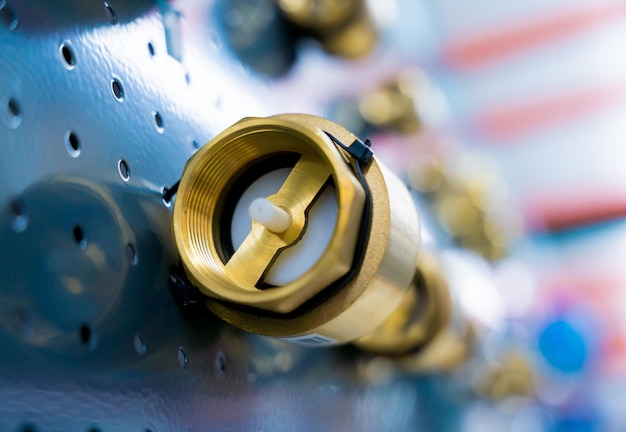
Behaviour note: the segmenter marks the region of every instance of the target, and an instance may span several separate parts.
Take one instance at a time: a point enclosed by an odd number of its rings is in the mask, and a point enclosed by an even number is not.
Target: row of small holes
[[[71,71],[76,65],[76,57],[70,42],[65,40],[59,47],[59,52],[66,68]],[[10,127],[17,127],[21,118],[21,110],[18,103],[12,98],[8,98],[6,106],[8,115],[7,122]],[[0,0],[0,17],[12,31],[17,27],[18,21],[13,11],[8,7],[4,1]],[[78,157],[81,149],[80,142],[75,132],[67,131],[65,138],[65,143],[68,153],[73,157]],[[14,202],[11,207],[14,217],[13,229],[18,232],[25,230],[27,223],[27,218],[18,204]],[[89,324],[82,324],[79,330],[80,341],[91,348],[95,348],[95,336]],[[81,249],[86,249],[87,243],[82,227],[76,225],[73,229],[73,236],[75,241]],[[111,81],[111,88],[116,99],[121,102],[124,97],[124,90],[118,78]],[[120,175],[126,182],[130,177],[130,168],[125,160],[121,159],[118,164]],[[105,12],[108,21],[112,24],[117,24],[117,17],[115,11],[108,2],[104,2]],[[126,248],[128,259],[131,265],[137,265],[137,256],[134,246],[129,243]],[[145,353],[145,341],[139,335],[135,346],[139,354]],[[155,113],[155,124],[162,129],[163,123],[159,113]],[[150,54],[154,56],[154,48],[150,42],[149,47]]]
[[[225,377],[226,371],[226,358],[222,351],[218,351],[215,358],[214,363],[214,369],[217,376],[221,378]],[[178,358],[179,366],[184,369],[188,366],[189,361],[188,356],[186,350],[182,345],[178,349]],[[252,380],[256,380],[256,371],[253,365],[251,363],[249,366],[249,376],[251,373],[255,377],[248,377]]]
[[[19,202],[13,201],[10,206],[11,212],[13,216],[13,221],[11,225],[15,232],[20,233],[24,231],[28,225],[28,218]],[[79,337],[82,343],[91,349],[95,348],[96,339],[94,333],[88,324],[82,324],[79,329]],[[80,249],[86,249],[87,245],[87,240],[83,228],[79,225],[75,225],[72,230],[72,237]],[[136,251],[132,243],[128,243],[126,247],[126,254],[130,265],[136,265],[138,261]]]
[[[69,41],[66,41],[61,44],[60,49],[61,56],[68,70],[73,69],[76,64],[76,60],[74,52]],[[80,155],[80,143],[76,134],[72,131],[68,131],[65,140],[67,150],[70,155],[75,158]],[[124,100],[124,88],[119,78],[113,78],[111,81],[111,89],[115,99],[121,102]],[[130,178],[130,168],[127,161],[121,158],[118,162],[118,169],[121,179],[127,182]],[[117,24],[117,17],[113,8],[110,3],[104,1],[105,12],[107,19],[112,24]],[[152,112],[155,128],[161,135],[164,131],[164,122],[161,114],[157,111]],[[153,43],[149,41],[148,48],[151,57],[155,56],[155,49]],[[19,109],[11,99],[9,109],[12,113],[15,108],[19,114]],[[199,145],[196,140],[191,139],[193,150],[199,149]],[[185,73],[185,79],[188,84],[190,83],[189,73]],[[169,206],[169,202],[164,204]]]
[[[69,41],[66,41],[61,44],[60,49],[61,56],[67,69],[72,70],[76,64],[76,60],[74,52]],[[65,140],[66,148],[71,157],[77,158],[80,154],[80,142],[76,134],[72,131],[68,131]],[[123,85],[120,79],[116,77],[111,80],[111,90],[115,99],[120,102],[124,101],[125,94]],[[120,159],[118,162],[118,171],[123,181],[128,181],[130,178],[130,166],[126,160]],[[157,110],[152,113],[157,132],[162,134],[164,131],[164,122],[162,116]],[[116,16],[110,4],[105,2],[105,8],[112,24],[117,22]],[[19,114],[19,108],[12,99],[9,102],[9,112],[16,118]],[[155,55],[154,45],[150,42],[147,46],[151,56]]]
[[[94,333],[89,325],[83,323],[79,330],[80,339],[82,343],[92,349],[95,348],[96,339]],[[75,225],[72,231],[73,237],[80,249],[86,249],[87,245],[87,240],[83,228],[79,225]],[[128,243],[126,248],[127,252],[127,259],[131,265],[136,265],[137,261],[136,253],[134,247],[131,243]]]
[[[60,47],[60,53],[66,67],[69,71],[76,66],[76,57],[69,41],[64,41]],[[18,21],[12,9],[6,6],[5,1],[0,1],[0,16],[11,31],[17,27]],[[73,157],[78,157],[81,148],[79,139],[73,131],[67,131],[65,140],[67,151]],[[82,343],[91,347],[95,347],[95,336],[89,324],[82,324],[79,330],[80,339]],[[124,91],[123,86],[118,78],[114,78],[111,82],[111,87],[114,97],[120,102],[124,100]],[[11,98],[7,102],[7,107],[11,119],[20,121],[21,111],[16,101]],[[74,239],[81,249],[85,249],[87,244],[82,228],[77,224],[73,229]],[[214,366],[219,377],[225,374],[226,361],[223,353],[219,352],[216,357]],[[124,181],[128,181],[130,177],[130,167],[124,159],[119,159],[118,164],[118,169],[120,176]],[[114,25],[119,21],[116,14],[110,3],[104,1],[105,15],[108,21]],[[138,354],[145,355],[147,349],[145,339],[140,335],[136,335],[134,341],[135,348]],[[154,125],[158,133],[164,133],[164,121],[159,111],[153,111]],[[178,350],[178,360],[181,368],[186,368],[188,364],[188,359],[185,349],[181,346]],[[130,242],[127,246],[127,256],[131,265],[136,265],[137,261],[136,251]],[[25,218],[20,207],[14,204],[13,211],[16,219]],[[149,41],[148,48],[151,57],[155,56],[155,49],[153,44]],[[26,425],[21,428],[24,432],[36,430],[33,425]],[[197,150],[199,146],[196,140],[191,139],[192,147]],[[190,84],[190,76],[186,72],[185,77],[186,83]],[[98,432],[99,428],[90,428],[89,432]]]
[[[85,249],[87,245],[87,240],[84,233],[83,228],[79,225],[75,225],[73,229],[73,237],[75,241],[81,249]],[[131,242],[126,245],[126,256],[129,264],[135,266],[138,262],[137,254],[134,246]],[[18,203],[14,202],[12,205],[12,211],[15,217],[25,217],[21,208]]]
[[[79,329],[79,336],[80,340],[83,344],[91,349],[94,349],[96,345],[96,338],[94,332],[91,327],[87,324],[82,324]],[[147,343],[142,335],[136,334],[133,340],[133,344],[136,351],[140,356],[144,356],[147,351]],[[186,353],[185,356],[186,359]]]
[[[62,60],[66,68],[70,70],[74,68],[76,64],[76,57],[73,49],[69,41],[65,41],[59,46],[59,51]],[[74,158],[79,157],[81,149],[80,142],[76,133],[70,130],[66,132],[65,139],[65,145],[69,155]]]
[[[60,53],[67,69],[72,70],[76,64],[76,58],[70,43],[66,41],[61,44]],[[17,26],[18,21],[13,11],[2,1],[0,5],[1,18],[12,32]],[[80,142],[76,134],[72,131],[67,131],[65,140],[67,151],[73,157],[78,157],[80,153]],[[89,325],[83,324],[80,328],[79,333],[82,343],[92,348],[95,347],[95,335]],[[13,124],[18,125],[21,115],[21,111],[15,99],[8,99],[7,106]],[[115,78],[111,82],[111,87],[114,97],[121,102],[124,98],[124,89],[119,79]],[[118,164],[119,174],[124,181],[128,181],[130,177],[130,167],[124,159],[119,159]],[[82,228],[78,225],[73,228],[74,239],[83,250],[86,246],[86,241]],[[226,362],[223,354],[219,352],[215,360],[215,368],[218,376],[224,376]],[[117,24],[118,18],[113,8],[108,2],[104,2],[105,16],[112,25]],[[135,349],[139,355],[145,355],[147,349],[145,339],[140,335],[136,335],[134,341]],[[153,116],[156,129],[158,133],[164,133],[164,124],[162,116],[158,111],[154,111]],[[181,368],[186,368],[188,364],[188,358],[183,346],[178,348],[178,360]],[[131,265],[137,265],[137,256],[133,245],[129,243],[127,247],[127,256]],[[15,204],[13,211],[15,215],[15,220],[27,220],[20,207]],[[155,56],[155,49],[153,44],[149,41],[148,48],[151,57]],[[26,425],[20,429],[27,432],[36,430],[34,426]],[[197,150],[199,146],[196,140],[191,139],[192,147]],[[190,84],[190,76],[186,72],[185,77],[186,83]],[[89,432],[99,432],[98,428],[89,428]],[[149,428],[145,432],[152,432]]]

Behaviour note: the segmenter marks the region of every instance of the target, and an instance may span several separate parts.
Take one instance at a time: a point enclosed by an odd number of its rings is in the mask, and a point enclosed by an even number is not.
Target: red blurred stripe
[[[459,39],[451,41],[444,47],[443,54],[444,59],[450,66],[460,69],[468,69],[478,67],[500,59],[516,55],[540,45],[552,42],[569,37],[583,31],[592,29],[617,18],[626,13],[626,1],[564,11],[560,10],[557,14],[535,18],[531,21],[513,22],[498,28],[492,28],[472,34],[462,35]]]
[[[564,196],[563,191],[555,191],[551,193],[546,193],[541,196],[528,200],[523,210],[530,231],[539,232],[543,231],[556,232],[609,221],[626,217],[626,193],[619,195],[611,195],[601,191],[581,191]]]
[[[499,141],[513,140],[519,137],[573,121],[607,106],[626,99],[626,85],[618,85],[613,85],[581,90],[566,94],[556,95],[539,99],[511,103],[482,113],[474,122],[478,132],[490,140]]]

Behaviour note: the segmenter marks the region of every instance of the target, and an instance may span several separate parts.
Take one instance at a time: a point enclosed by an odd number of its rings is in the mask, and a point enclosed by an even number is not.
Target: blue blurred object
[[[554,432],[593,432],[606,429],[602,425],[602,418],[594,407],[592,402],[588,401],[584,401],[569,407],[564,411],[558,414],[550,430]]]
[[[592,432],[598,430],[596,423],[592,419],[578,418],[568,418],[560,421],[554,425],[553,432]]]
[[[584,338],[571,324],[564,320],[558,319],[548,324],[541,333],[538,341],[540,352],[550,365],[563,372],[572,373],[582,370],[587,360],[588,354],[588,347]]]

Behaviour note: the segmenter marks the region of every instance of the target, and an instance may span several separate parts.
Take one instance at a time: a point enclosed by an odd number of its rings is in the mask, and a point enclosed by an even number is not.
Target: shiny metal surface
[[[170,284],[170,268],[178,263],[169,228],[171,208],[161,200],[162,189],[178,180],[186,160],[200,144],[242,116],[267,114],[249,95],[242,72],[215,52],[196,52],[187,45],[183,65],[167,55],[162,23],[152,2],[7,1],[0,2],[0,293],[0,431],[44,431],[319,430],[454,430],[455,415],[441,417],[434,414],[462,401],[450,396],[446,377],[390,379],[378,384],[363,379],[354,364],[365,357],[351,350],[311,351],[248,335],[220,323],[203,308],[176,306]]]

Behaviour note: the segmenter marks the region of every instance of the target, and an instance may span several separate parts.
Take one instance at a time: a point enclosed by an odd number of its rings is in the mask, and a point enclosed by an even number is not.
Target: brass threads
[[[341,276],[349,269],[364,201],[363,189],[340,153],[321,130],[276,117],[269,119],[244,119],[213,139],[190,159],[183,174],[174,208],[173,224],[174,236],[190,280],[209,296],[270,311],[283,313],[291,311]],[[293,221],[283,233],[271,232],[258,223],[252,222],[252,230],[242,245],[224,263],[219,236],[215,234],[226,227],[221,218],[225,201],[237,176],[271,154],[294,153],[300,156],[279,192],[266,198],[275,205],[288,210]],[[325,253],[309,272],[290,284],[263,290],[258,288],[259,282],[278,254],[299,240],[306,225],[307,211],[330,178],[334,182],[339,210],[335,230],[343,234],[332,238]]]

